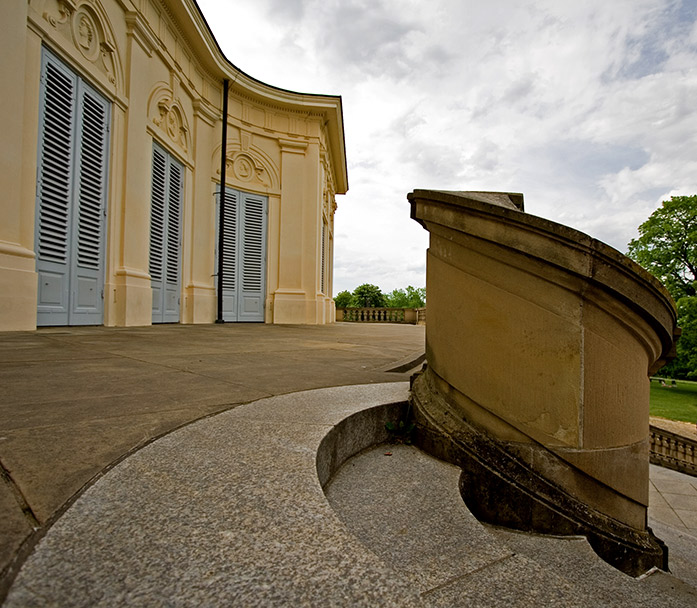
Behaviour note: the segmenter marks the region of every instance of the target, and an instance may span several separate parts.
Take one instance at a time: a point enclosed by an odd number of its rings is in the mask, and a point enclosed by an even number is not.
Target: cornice
[[[306,152],[309,145],[307,141],[293,140],[284,138],[280,138],[279,143],[281,147],[282,152],[304,155]]]
[[[164,13],[181,40],[185,49],[208,76],[219,82],[228,79],[235,96],[256,104],[284,112],[289,112],[322,119],[327,130],[331,150],[332,168],[335,175],[338,193],[344,193],[348,188],[346,158],[344,137],[342,102],[341,96],[301,93],[275,87],[255,79],[238,68],[225,57],[210,29],[195,0],[157,0],[158,4],[164,7]],[[147,28],[138,28],[138,34],[143,31],[144,43],[156,48],[157,37]],[[133,26],[134,34],[141,21],[134,21]]]
[[[220,118],[219,112],[213,106],[203,99],[194,99],[193,103],[194,115],[199,117],[211,126],[215,125]]]
[[[148,23],[141,14],[135,11],[130,11],[126,13],[125,18],[128,30],[128,34],[135,39],[148,56],[152,56],[152,54],[159,45],[159,41],[157,36]]]

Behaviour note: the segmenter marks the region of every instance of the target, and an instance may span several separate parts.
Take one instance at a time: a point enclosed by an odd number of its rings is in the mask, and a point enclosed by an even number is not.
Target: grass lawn
[[[676,381],[676,385],[670,388],[672,380],[666,381],[666,386],[661,386],[660,381],[652,380],[650,391],[650,415],[675,420],[697,423],[697,382]]]

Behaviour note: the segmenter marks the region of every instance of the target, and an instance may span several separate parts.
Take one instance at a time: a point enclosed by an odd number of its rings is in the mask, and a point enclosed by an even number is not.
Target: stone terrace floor
[[[156,438],[195,420],[266,397],[316,388],[408,380],[409,370],[424,352],[425,332],[424,326],[337,324],[321,326],[303,326],[251,324],[167,325],[133,328],[77,327],[46,328],[31,332],[0,332],[0,461],[3,480],[0,484],[0,571],[5,574],[32,530],[50,525],[82,487],[109,467]],[[400,373],[387,371],[400,366],[408,368]]]
[[[34,545],[91,482],[156,439],[190,423],[258,400],[320,388],[405,382],[425,351],[423,326],[338,324],[327,326],[282,326],[233,324],[198,326],[171,325],[142,328],[51,328],[34,332],[0,333],[0,459],[4,481],[0,487],[0,567],[3,571],[0,602],[17,570]],[[658,535],[671,541],[671,556],[683,571],[697,570],[694,566],[697,505],[697,479],[652,466],[650,521]]]

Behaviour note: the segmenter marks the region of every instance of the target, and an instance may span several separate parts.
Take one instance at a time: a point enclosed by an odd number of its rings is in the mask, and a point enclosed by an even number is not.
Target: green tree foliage
[[[678,324],[682,329],[682,335],[677,345],[677,358],[662,369],[661,374],[672,378],[697,378],[697,196],[679,196],[663,203],[639,228],[639,237],[629,243],[628,255],[663,282],[676,302],[678,313]]]
[[[396,289],[386,295],[387,303],[387,307],[400,308],[420,308],[425,307],[426,301],[426,292],[425,288],[416,288],[412,286],[409,286],[404,289]]]
[[[334,299],[337,308],[346,308],[352,306],[352,301],[353,297],[350,291],[344,290],[337,294]]]
[[[387,303],[384,295],[381,291],[379,287],[371,284],[364,284],[357,287],[354,291],[352,305],[356,307],[385,307]]]
[[[334,299],[337,308],[362,307],[420,308],[425,307],[426,303],[426,289],[409,286],[404,289],[396,289],[388,294],[383,294],[379,287],[369,284],[363,284],[355,289],[352,293],[345,290],[336,295]]]
[[[695,283],[697,279],[697,196],[679,196],[663,202],[661,207],[654,212],[639,228],[640,236],[629,243],[628,255],[662,281],[677,302],[682,296],[696,296]]]
[[[685,296],[677,301],[678,323],[682,330],[682,334],[677,343],[677,357],[660,371],[660,375],[671,378],[697,380],[697,296]]]

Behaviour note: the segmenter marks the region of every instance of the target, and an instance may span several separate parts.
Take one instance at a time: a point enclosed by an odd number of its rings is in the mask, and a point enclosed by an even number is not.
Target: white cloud
[[[425,283],[424,265],[427,235],[410,217],[405,195],[415,188],[523,191],[528,212],[579,228],[623,251],[637,227],[668,195],[697,193],[697,4],[692,0],[594,0],[563,2],[556,0],[495,0],[485,3],[466,0],[312,0],[198,0],[227,58],[251,75],[276,86],[307,92],[342,94],[351,192],[340,198],[336,219],[335,292],[372,281],[386,290]]]

